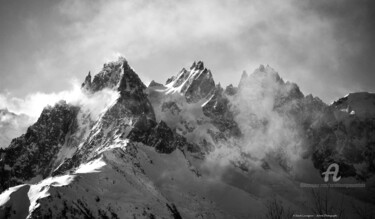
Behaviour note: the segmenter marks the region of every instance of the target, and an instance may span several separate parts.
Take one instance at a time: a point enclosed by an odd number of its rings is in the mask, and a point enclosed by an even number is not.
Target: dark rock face
[[[146,87],[140,79],[138,75],[129,66],[125,60],[122,65],[123,67],[123,73],[118,89],[120,93],[120,97],[117,103],[123,104],[129,109],[132,114],[137,115],[146,115],[155,121],[154,111],[149,100],[148,101],[147,95],[145,92]]]
[[[372,106],[375,96],[367,93],[355,93],[340,99],[327,108],[316,127],[312,129],[311,139],[313,143],[312,146],[314,150],[313,159],[315,167],[323,172],[331,163],[335,163],[339,164],[341,176],[346,177],[353,176],[360,180],[364,180],[374,175],[375,171],[375,117],[371,116],[371,111],[368,111]],[[353,100],[353,95],[356,97]]]
[[[87,90],[91,89],[91,80],[92,82],[91,76],[91,72],[89,72],[85,79],[84,84],[83,82],[81,87],[84,89],[88,89]]]
[[[210,71],[206,69],[204,69],[201,74],[196,75],[194,76],[190,85],[185,84],[182,89],[188,102],[197,102],[202,99],[209,96],[212,92],[214,90],[215,84],[213,80],[212,75]]]
[[[173,77],[168,78],[165,84],[168,84],[174,81],[175,80],[175,76],[171,76]],[[184,70],[184,69],[183,68],[183,70]]]
[[[36,123],[28,128],[27,132],[20,137],[14,139],[9,147],[4,150],[4,156],[0,164],[1,173],[0,190],[3,190],[8,187],[30,179],[38,175],[46,177],[51,173],[52,164],[60,148],[65,142],[67,134],[73,132],[77,127],[77,123],[76,118],[79,108],[74,106],[69,105],[62,101],[57,104],[53,107],[48,107],[44,109],[40,117]],[[11,168],[11,171],[6,170]]]
[[[240,137],[241,133],[236,122],[234,120],[233,113],[230,109],[230,104],[229,100],[226,96],[225,91],[218,85],[215,90],[215,92],[213,96],[202,108],[204,115],[212,119],[213,124],[222,132],[230,136],[235,137]]]
[[[337,111],[341,111],[342,116],[338,115],[336,116],[343,117],[344,114],[354,115],[360,118],[374,118],[375,116],[375,94],[373,93],[363,92],[360,92],[356,93],[352,93],[334,102],[332,105],[336,110]]]
[[[141,116],[134,125],[133,129],[131,130],[127,136],[124,136],[136,142],[148,143],[148,139],[152,129],[155,127],[156,127],[157,123],[156,124],[155,120],[150,119],[145,116]]]
[[[141,117],[135,124],[134,127],[127,137],[129,139],[136,142],[141,142],[149,146],[154,147],[158,152],[167,154],[171,153],[178,148],[182,149],[186,147],[186,149],[195,152],[199,151],[198,147],[191,144],[187,142],[185,138],[177,134],[169,128],[165,122],[161,121],[158,123],[145,117]]]
[[[162,153],[170,153],[174,151],[177,147],[178,146],[176,140],[175,142],[175,137],[173,131],[162,121],[157,124],[157,126],[152,129],[150,135],[148,139],[147,144],[148,145],[155,147],[156,150]]]
[[[190,75],[190,72],[188,71],[184,68],[183,68],[180,73],[181,74],[177,75],[176,79],[174,80],[173,87],[175,87],[175,88],[180,86],[187,80]],[[172,82],[171,79],[170,82]],[[172,78],[174,78],[173,76]]]
[[[238,88],[233,86],[232,84],[231,84],[227,86],[225,90],[225,94],[230,95],[228,96],[232,96],[234,95],[238,92]]]
[[[149,85],[148,87],[163,88],[165,88],[163,84],[156,82],[153,80],[152,80]]]

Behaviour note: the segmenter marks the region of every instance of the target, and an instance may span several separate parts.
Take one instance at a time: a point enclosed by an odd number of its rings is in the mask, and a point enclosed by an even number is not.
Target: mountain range
[[[272,212],[277,212],[281,218],[288,218],[295,214],[340,214],[341,218],[360,218],[360,212],[374,207],[375,139],[375,94],[364,92],[350,94],[330,104],[325,103],[317,97],[303,94],[297,84],[283,80],[273,68],[262,65],[251,74],[244,72],[238,85],[221,86],[214,81],[213,73],[201,61],[195,62],[188,68],[184,68],[164,83],[153,81],[146,87],[124,57],[117,60],[104,64],[102,70],[94,76],[89,73],[82,84],[82,92],[93,101],[100,92],[111,92],[115,98],[97,115],[86,108],[84,104],[73,104],[63,100],[52,106],[45,107],[37,121],[0,151],[0,218],[274,218]],[[330,208],[318,208],[321,195],[308,189],[301,187],[301,183],[324,183],[322,174],[333,162],[339,165],[340,183],[365,184],[366,188],[348,189],[330,189],[331,201],[323,200]],[[17,116],[8,111],[1,111],[1,118],[10,114],[9,121],[15,121]],[[1,133],[12,130],[1,125]]]

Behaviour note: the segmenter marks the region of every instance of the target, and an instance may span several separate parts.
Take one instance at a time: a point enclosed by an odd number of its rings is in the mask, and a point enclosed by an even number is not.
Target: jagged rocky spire
[[[196,66],[196,62],[194,61],[191,67],[190,68],[190,69],[194,69]]]
[[[199,62],[194,62],[190,68],[190,70],[182,69],[177,76],[172,77],[167,80],[167,85],[171,86],[171,92],[179,92],[183,94],[188,102],[197,102],[202,99],[207,97],[214,92],[215,88],[215,83],[213,79],[212,74],[210,70],[204,67],[204,63],[201,61],[197,61]]]
[[[190,68],[192,71],[194,69],[199,70],[203,70],[204,68],[204,63],[202,61],[198,61],[197,63],[195,60]]]
[[[93,77],[92,82],[91,79],[91,72],[87,75],[85,81],[82,85],[83,88],[91,92],[96,92],[98,91],[106,88],[113,89],[117,87],[121,78],[122,72],[122,67],[123,65],[129,68],[128,64],[125,58],[121,57],[116,61],[107,63],[106,62],[103,66],[102,70],[97,74]]]
[[[83,82],[81,87],[85,89],[90,89],[91,87],[91,72],[89,71],[88,75],[86,77],[84,82]]]
[[[138,115],[147,114],[150,118],[154,119],[154,114],[151,105],[148,100],[147,96],[144,92],[146,87],[139,77],[130,66],[127,61],[124,57],[119,57],[117,61],[106,63],[103,65],[103,69],[97,74],[94,77],[91,83],[89,82],[91,78],[90,73],[86,78],[84,85],[86,89],[92,92],[96,92],[106,88],[116,90],[121,94],[117,102],[112,108],[117,108],[118,104],[122,105],[134,115]],[[121,106],[121,110],[125,110]]]
[[[243,86],[244,82],[245,84],[248,77],[248,75],[246,71],[244,70],[242,73],[240,81],[238,85],[239,88]]]
[[[134,71],[128,64],[126,60],[123,60],[122,69],[122,76],[118,86],[118,90],[120,93],[120,97],[118,102],[126,105],[126,106],[133,114],[138,115],[144,115],[142,114],[148,115],[148,118],[155,119],[154,111],[151,105],[145,92],[146,87],[139,77]]]
[[[121,77],[118,89],[122,95],[126,93],[132,93],[139,92],[143,93],[143,91],[146,87],[139,77],[128,64],[126,60],[124,58],[122,64],[121,68],[122,72],[122,77]]]
[[[156,80],[152,80],[148,86],[149,87],[164,87],[164,85],[155,81]]]

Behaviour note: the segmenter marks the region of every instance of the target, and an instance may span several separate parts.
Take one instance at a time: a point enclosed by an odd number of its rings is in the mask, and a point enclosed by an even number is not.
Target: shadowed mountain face
[[[193,63],[189,70],[183,69],[176,75],[167,80],[165,85],[152,81],[147,88],[123,57],[118,60],[105,64],[100,72],[92,77],[90,72],[81,87],[89,97],[108,89],[119,94],[118,98],[95,119],[81,106],[72,105],[62,101],[53,106],[46,107],[35,124],[31,125],[23,135],[12,140],[11,145],[0,152],[0,217],[19,215],[26,215],[32,218],[190,218],[261,218],[270,210],[264,203],[271,197],[277,196],[293,209],[303,212],[312,212],[304,203],[313,202],[309,193],[298,186],[300,182],[322,182],[320,175],[331,163],[339,163],[342,178],[353,180],[371,180],[374,174],[375,142],[375,95],[367,93],[353,93],[329,105],[310,95],[305,96],[296,84],[284,81],[274,69],[262,65],[251,74],[244,73],[237,87],[230,85],[225,88],[215,83],[211,72],[201,61]],[[363,196],[351,193],[354,202],[374,204],[371,192]],[[339,192],[334,190],[334,197],[345,197]]]
[[[328,167],[330,163],[335,162],[339,164],[342,168],[340,172],[341,176],[353,176],[364,181],[374,175],[375,167],[375,95],[364,92],[362,93],[354,93],[350,94],[345,97],[340,99],[329,106],[327,114],[330,119],[323,120],[321,126],[314,130],[314,151],[313,158],[315,166],[323,171]]]

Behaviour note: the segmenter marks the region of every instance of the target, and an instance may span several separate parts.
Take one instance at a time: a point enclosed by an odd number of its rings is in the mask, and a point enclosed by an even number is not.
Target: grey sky
[[[237,0],[207,1],[198,0],[186,1],[181,0],[173,1],[159,0],[115,1],[63,0],[57,1],[43,0],[25,1],[15,0],[0,0],[0,92],[9,96],[23,97],[38,92],[50,93],[70,89],[70,81],[74,78],[82,81],[89,70],[96,73],[106,61],[113,59],[118,54],[123,54],[146,84],[152,79],[164,83],[167,78],[175,74],[183,67],[190,66],[194,60],[203,60],[208,68],[212,70],[216,82],[226,85],[230,83],[237,84],[243,70],[251,72],[261,64],[268,64],[278,71],[283,78],[297,83],[305,94],[312,93],[327,102],[334,100],[350,92],[363,91],[375,92],[375,2],[371,0],[317,0],[291,1]]]

